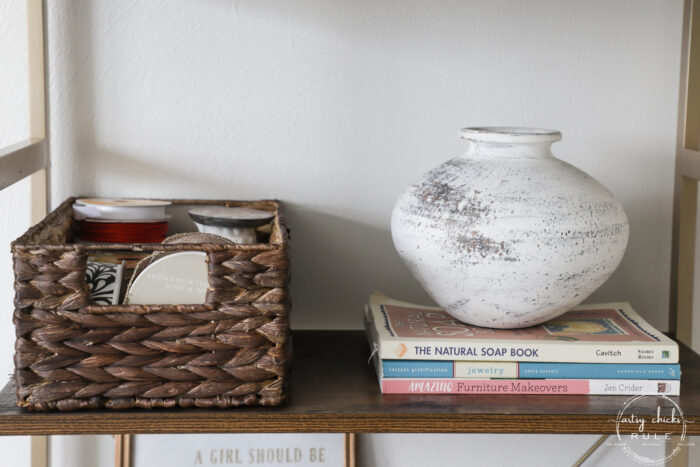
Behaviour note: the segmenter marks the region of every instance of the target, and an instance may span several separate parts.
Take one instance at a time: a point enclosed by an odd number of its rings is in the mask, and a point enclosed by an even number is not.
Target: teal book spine
[[[680,364],[613,364],[567,363],[509,362],[487,362],[424,360],[381,360],[383,378],[487,378],[491,379],[504,378],[527,379],[619,379],[642,380],[679,380],[681,373]]]
[[[454,366],[452,361],[405,360],[382,360],[383,377],[388,378],[450,378],[454,377]]]
[[[598,364],[576,363],[535,363],[524,362],[519,365],[518,378],[577,379],[614,379],[679,380],[681,372],[679,364]]]

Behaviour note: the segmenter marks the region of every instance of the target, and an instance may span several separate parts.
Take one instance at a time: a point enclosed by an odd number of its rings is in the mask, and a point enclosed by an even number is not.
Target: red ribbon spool
[[[154,222],[92,222],[84,220],[78,222],[79,230],[79,237],[83,240],[101,243],[160,243],[167,237],[168,221]]]

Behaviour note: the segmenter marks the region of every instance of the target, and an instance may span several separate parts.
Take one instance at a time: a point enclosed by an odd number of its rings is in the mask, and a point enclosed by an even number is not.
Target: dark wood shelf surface
[[[629,396],[540,395],[384,395],[380,393],[373,366],[368,363],[369,352],[364,333],[360,331],[295,331],[293,335],[294,353],[289,403],[281,407],[263,407],[214,410],[199,409],[55,412],[44,413],[32,412],[16,407],[14,385],[8,382],[0,394],[0,435],[158,433],[285,432],[383,432],[542,433],[591,433],[610,434],[615,432],[615,418]],[[682,383],[681,396],[673,398],[680,406],[688,423],[687,434],[700,434],[700,357],[685,346],[681,346]],[[656,414],[656,404],[643,408],[646,412],[637,415]],[[666,427],[660,423],[655,428],[661,433]]]

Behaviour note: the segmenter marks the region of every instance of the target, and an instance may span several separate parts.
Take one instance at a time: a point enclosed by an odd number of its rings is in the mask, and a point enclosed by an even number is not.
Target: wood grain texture
[[[373,368],[368,362],[369,352],[364,333],[360,331],[295,331],[292,336],[294,350],[289,403],[280,407],[248,407],[232,409],[168,409],[113,411],[98,410],[66,413],[36,413],[15,407],[14,385],[8,384],[0,394],[0,435],[47,434],[170,433],[301,432],[335,432],[356,433],[381,432],[528,433],[569,433],[594,434],[615,433],[615,418],[627,396],[541,395],[381,395]],[[700,434],[700,356],[681,345],[683,380],[680,397],[674,398],[683,410],[688,423],[688,434]],[[648,406],[642,415],[655,413],[656,407]],[[654,427],[661,431],[669,428],[660,424]]]

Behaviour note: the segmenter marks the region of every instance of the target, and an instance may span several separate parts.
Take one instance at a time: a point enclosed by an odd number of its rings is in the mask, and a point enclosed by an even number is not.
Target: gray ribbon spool
[[[209,207],[203,207],[195,208],[188,211],[189,216],[196,225],[200,232],[204,232],[211,233],[223,236],[239,244],[252,244],[257,242],[256,228],[270,223],[274,218],[274,213],[256,209],[237,207],[207,206]]]

